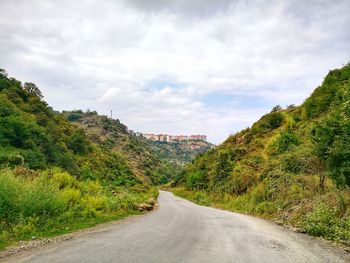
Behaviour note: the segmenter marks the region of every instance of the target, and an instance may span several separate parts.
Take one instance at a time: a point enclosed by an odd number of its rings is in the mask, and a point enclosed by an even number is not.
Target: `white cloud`
[[[3,0],[0,4],[0,65],[19,80],[36,82],[41,88],[47,101],[57,109],[90,108],[106,114],[112,109],[115,115],[131,128],[142,131],[178,133],[206,133],[213,142],[220,142],[230,133],[249,125],[274,104],[300,103],[320,83],[328,70],[342,65],[350,60],[349,42],[350,2],[345,0],[279,1],[208,0],[176,1],[159,0],[155,1],[130,0],[126,1],[58,1],[23,0],[17,1]],[[257,101],[256,106],[245,107],[246,101],[239,101],[233,105],[218,102],[212,107],[204,99],[218,93],[234,98],[254,97]],[[163,86],[153,88],[146,84],[156,82]],[[265,103],[259,106],[259,99]]]

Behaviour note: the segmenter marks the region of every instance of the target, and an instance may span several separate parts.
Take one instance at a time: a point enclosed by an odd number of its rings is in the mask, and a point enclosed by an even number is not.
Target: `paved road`
[[[38,262],[59,263],[78,262],[161,263],[179,262],[184,263],[267,262],[309,262],[350,262],[350,256],[342,251],[331,248],[321,241],[313,239],[305,235],[295,233],[267,221],[243,215],[196,205],[167,192],[161,191],[159,198],[160,209],[143,216],[134,218],[123,223],[114,225],[101,232],[84,235],[24,257],[12,259],[16,262]]]

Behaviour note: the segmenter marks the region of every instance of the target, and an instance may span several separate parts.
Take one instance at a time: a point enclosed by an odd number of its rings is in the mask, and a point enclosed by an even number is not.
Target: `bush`
[[[22,215],[26,217],[38,216],[38,217],[46,219],[61,214],[65,208],[65,204],[64,200],[60,198],[59,192],[57,188],[53,185],[49,183],[43,178],[39,178],[30,183],[26,183],[25,192],[21,195],[20,204],[20,210]]]
[[[18,197],[23,191],[23,185],[20,184],[18,179],[17,179],[11,174],[7,172],[1,172],[0,177],[0,221],[5,220],[10,223],[10,221],[15,219],[19,212],[19,208],[17,204]]]
[[[86,195],[88,196],[83,197],[81,201],[81,203],[83,206],[83,211],[81,212],[82,216],[87,217],[95,217],[100,216],[102,212],[106,212],[109,208],[109,204],[108,199],[106,196],[92,196]]]
[[[68,117],[67,117],[70,122],[74,122],[77,121],[82,118],[83,114],[84,113],[72,113],[68,114]]]
[[[287,153],[283,155],[281,159],[282,165],[282,170],[286,172],[289,172],[297,174],[298,173],[308,173],[313,172],[313,167],[315,162],[314,158],[310,152],[306,149],[301,148],[301,149],[294,150]]]
[[[266,182],[262,182],[255,187],[249,192],[250,200],[252,204],[256,205],[262,202],[268,201],[270,197],[270,193],[271,194],[267,183]]]
[[[206,182],[206,178],[204,174],[200,172],[192,172],[194,173],[189,173],[187,176],[186,182],[186,186],[189,188],[198,188],[196,189],[202,188],[205,186]]]
[[[250,187],[254,185],[257,181],[257,177],[256,172],[252,169],[248,167],[240,167],[242,168],[237,168],[233,170],[232,175],[228,184],[228,191],[237,195],[245,193],[248,189]]]
[[[13,231],[14,235],[19,238],[28,238],[32,236],[35,232],[37,230],[37,226],[39,222],[39,218],[37,217],[30,217],[28,218],[20,217],[19,223],[14,226]]]
[[[69,173],[57,170],[55,170],[52,176],[52,180],[57,184],[59,189],[63,189],[67,187],[77,186],[78,185],[78,181],[72,176]]]
[[[331,236],[333,232],[333,229],[334,225],[337,221],[337,216],[336,211],[335,209],[330,207],[323,203],[320,203],[316,208],[315,210],[309,213],[304,217],[304,221],[303,223],[304,227],[307,232],[308,233],[315,236]]]
[[[74,205],[78,203],[81,197],[81,195],[80,190],[72,188],[65,188],[60,192],[60,196],[69,207],[73,207]]]
[[[288,130],[281,132],[281,133],[273,145],[274,149],[274,154],[280,154],[285,152],[291,149],[292,147],[300,144],[300,142],[297,136],[290,130]]]
[[[88,142],[85,134],[83,130],[78,130],[73,133],[73,134],[69,139],[67,145],[74,153],[83,155],[87,153],[88,151]]]
[[[33,217],[38,217],[44,220],[50,217],[60,214],[65,209],[65,202],[60,198],[58,189],[42,177],[37,178],[31,181],[24,179],[16,178],[11,172],[2,172],[0,179],[0,220],[3,219],[10,223],[15,223],[22,217],[26,218]]]
[[[256,123],[252,126],[252,130],[253,134],[259,133],[261,132],[262,133],[270,131],[277,128],[281,126],[284,120],[284,117],[282,113],[280,112],[272,112],[264,116]]]
[[[2,165],[4,167],[14,167],[20,165],[24,165],[24,158],[20,153],[20,151],[16,150],[15,150],[12,148],[7,148],[3,147],[5,148],[0,149],[0,165]]]

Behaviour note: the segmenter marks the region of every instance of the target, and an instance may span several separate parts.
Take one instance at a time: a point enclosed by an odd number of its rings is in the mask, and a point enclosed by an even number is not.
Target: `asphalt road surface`
[[[183,199],[179,198],[168,192],[160,191],[159,201],[160,207],[155,211],[142,216],[133,218],[122,223],[113,225],[101,232],[86,234],[30,254],[11,259],[12,262],[33,262],[54,263],[85,262],[150,263],[158,263],[181,262],[187,263],[264,262],[294,262],[350,262],[350,256],[342,250],[333,247],[321,241],[302,234],[295,233],[268,221],[252,217],[197,205]]]

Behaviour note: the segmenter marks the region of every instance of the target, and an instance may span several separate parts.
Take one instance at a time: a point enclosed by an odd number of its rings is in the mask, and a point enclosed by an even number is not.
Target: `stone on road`
[[[113,226],[101,232],[87,234],[33,253],[13,259],[17,262],[47,262],[52,263],[85,262],[148,263],[162,263],[179,262],[183,263],[267,262],[350,262],[350,258],[348,254],[321,241],[299,233],[295,233],[268,221],[244,215],[197,205],[164,191],[160,191],[159,202],[160,206],[158,210]]]

